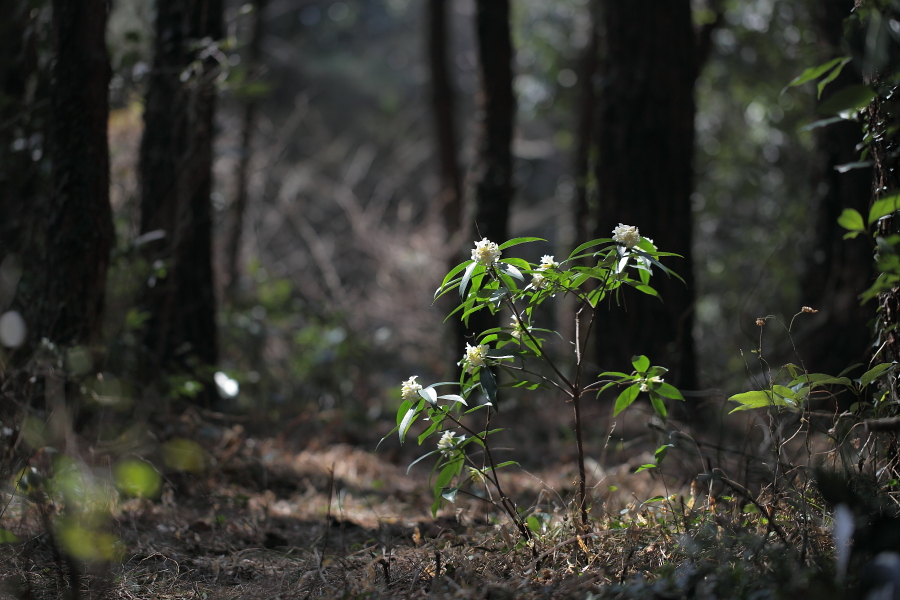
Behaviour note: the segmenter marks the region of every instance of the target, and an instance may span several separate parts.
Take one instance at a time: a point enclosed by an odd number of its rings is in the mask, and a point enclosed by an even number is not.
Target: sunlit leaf
[[[817,79],[826,73],[839,65],[842,66],[852,59],[849,57],[839,57],[817,66],[808,68],[788,83],[781,93],[784,93],[788,88],[798,86],[810,81]]]
[[[650,360],[646,356],[642,355],[640,356],[633,356],[631,360],[634,367],[637,372],[641,373],[645,372],[649,369],[650,365]]]
[[[620,412],[632,404],[638,396],[640,392],[640,384],[635,384],[630,386],[621,392],[616,401],[614,408],[613,417],[617,416]]]
[[[510,240],[500,245],[498,249],[503,250],[524,243],[539,241],[545,242],[548,241],[542,238],[534,237],[518,237]]]
[[[873,203],[869,211],[868,220],[869,225],[871,225],[881,218],[892,214],[898,210],[900,210],[900,194],[895,194],[879,200]]]
[[[115,468],[114,473],[116,487],[125,495],[140,498],[156,498],[161,489],[161,475],[150,463],[136,458],[122,460]]]
[[[862,215],[854,209],[844,209],[838,219],[838,224],[847,229],[853,231],[860,231],[864,232],[866,228]]]
[[[641,465],[635,472],[635,474],[639,473],[645,470],[653,469],[657,468],[657,465],[648,463],[648,464]]]
[[[475,270],[479,265],[473,261],[466,268],[459,287],[460,298],[465,298],[466,294],[466,289],[470,281]]]
[[[405,415],[402,420],[399,427],[399,432],[400,444],[404,443],[405,437],[407,432],[409,428],[412,424],[414,420],[417,410],[416,408],[410,408]]]
[[[169,468],[178,471],[198,473],[203,471],[207,463],[206,454],[202,447],[195,441],[183,438],[175,438],[164,443],[162,447],[162,456],[164,464]]]

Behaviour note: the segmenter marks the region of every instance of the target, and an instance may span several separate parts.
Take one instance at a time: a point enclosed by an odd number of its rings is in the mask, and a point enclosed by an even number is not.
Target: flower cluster
[[[640,389],[641,392],[648,392],[650,389],[650,384],[657,383],[663,383],[664,379],[658,376],[656,376],[646,379],[642,379]]]
[[[484,344],[474,346],[467,344],[466,347],[466,353],[461,363],[465,368],[467,373],[472,374],[477,367],[483,367],[487,366],[486,360],[487,358],[488,346]]]
[[[498,244],[489,241],[486,237],[479,242],[475,242],[475,247],[471,252],[471,259],[482,266],[489,267],[497,263],[501,254]]]
[[[485,477],[484,473],[480,470],[474,467],[468,467],[469,476],[473,482],[480,483],[485,482]]]
[[[625,225],[620,223],[613,231],[613,240],[623,245],[628,249],[632,248],[640,242],[641,238],[639,231],[637,227]]]
[[[510,325],[513,329],[511,336],[516,339],[519,340],[527,328],[525,324],[521,322],[517,316],[514,313],[511,317],[511,321]]]
[[[553,255],[544,255],[541,259],[539,270],[549,270],[554,269],[559,267],[559,263],[555,261]]]
[[[457,444],[457,440],[452,430],[448,430],[443,433],[437,444],[438,449],[440,450],[443,456],[448,457],[452,456],[453,453]],[[464,439],[463,435],[460,440]]]
[[[401,384],[401,394],[402,400],[409,401],[414,401],[419,399],[419,392],[423,389],[422,385],[416,382],[417,376],[412,376]]]
[[[530,287],[537,291],[546,288],[548,284],[548,281],[545,276],[538,272],[532,273],[532,281],[529,287]]]

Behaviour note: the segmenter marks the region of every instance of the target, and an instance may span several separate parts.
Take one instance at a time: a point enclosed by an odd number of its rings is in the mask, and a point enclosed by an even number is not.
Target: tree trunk
[[[222,35],[222,0],[157,0],[155,55],[145,105],[145,126],[140,155],[141,203],[141,232],[165,231],[165,238],[144,244],[145,257],[156,273],[143,291],[142,306],[149,314],[144,334],[145,356],[144,376],[155,382],[160,375],[187,374],[202,383],[205,389],[195,400],[210,405],[214,397],[210,370],[217,360],[217,338],[211,252],[211,208],[213,120],[216,94],[214,60],[202,56],[202,40],[218,40]],[[199,65],[199,70],[190,73],[189,67]]]
[[[799,334],[795,336],[795,344],[805,367],[810,371],[837,374],[853,363],[864,362],[871,338],[867,323],[876,316],[873,304],[861,305],[857,296],[869,286],[872,278],[872,251],[863,238],[843,240],[845,230],[837,224],[838,217],[844,208],[853,208],[866,215],[871,195],[872,170],[868,168],[839,173],[834,166],[859,161],[860,126],[854,121],[845,121],[819,129],[817,139],[821,168],[818,178],[819,188],[824,190],[815,209],[815,243],[802,285],[802,304],[817,309],[818,313],[802,320]],[[843,21],[853,8],[853,0],[825,2],[818,6],[820,39],[831,49],[832,58],[842,53]],[[839,78],[826,87],[823,94],[823,101],[842,88],[862,82],[856,70],[849,67],[843,70]]]
[[[447,0],[428,0],[427,5],[428,37],[427,44],[429,63],[431,74],[431,106],[437,144],[436,145],[440,168],[440,195],[439,204],[448,242],[457,244],[462,221],[462,181],[457,157],[458,149],[455,112],[455,93],[448,66],[447,47]]]
[[[512,53],[509,6],[509,0],[476,0],[476,24],[480,77],[479,103],[480,113],[480,147],[474,174],[474,239],[487,238],[499,244],[508,239],[508,218],[513,191],[512,182],[512,141],[515,111],[515,102],[512,85]],[[475,334],[497,325],[497,319],[483,310],[471,315],[470,330]]]
[[[105,0],[74,2],[70,0],[52,0],[54,61],[50,97],[52,118],[50,142],[53,190],[47,212],[46,263],[42,317],[33,326],[36,338],[45,337],[58,344],[93,344],[99,342],[105,294],[106,274],[114,235],[109,197],[109,161],[107,141],[108,88],[111,72],[105,42],[105,32],[108,5]]]
[[[459,164],[455,109],[455,91],[449,69],[448,50],[447,0],[428,0],[426,5],[427,37],[426,43],[431,77],[431,108],[439,166],[440,188],[438,205],[445,234],[445,241],[450,253],[447,260],[448,271],[467,258],[462,252],[463,195],[462,177]],[[460,319],[451,319],[453,343],[453,353],[457,360],[463,355],[465,348],[465,327]],[[456,305],[454,295],[442,300],[442,305],[449,314]]]
[[[605,22],[604,83],[599,95],[598,136],[599,157],[596,172],[599,190],[596,237],[609,237],[617,223],[638,226],[642,235],[651,238],[661,250],[678,253],[684,259],[670,259],[665,262],[685,279],[684,283],[657,271],[651,283],[661,295],[662,301],[627,288],[622,296],[622,306],[601,314],[597,329],[598,357],[602,369],[629,370],[631,355],[642,354],[671,370],[667,380],[684,389],[697,389],[696,364],[693,338],[694,280],[692,265],[692,221],[691,204],[695,106],[693,92],[699,59],[689,0],[673,0],[655,3],[651,11],[641,3],[604,0],[602,5]]]
[[[594,144],[596,101],[596,76],[599,65],[600,38],[598,25],[596,0],[592,0],[589,4],[588,14],[591,20],[591,36],[582,56],[580,68],[581,95],[576,129],[577,135],[577,143],[574,164],[574,172],[576,195],[574,221],[575,231],[574,248],[588,241],[588,236],[591,231],[591,203],[593,199],[589,196],[597,190],[589,186],[591,155]]]
[[[234,203],[232,228],[227,247],[226,267],[228,271],[227,297],[234,302],[240,275],[240,255],[243,227],[248,195],[250,163],[252,152],[252,138],[255,126],[255,116],[258,104],[257,95],[252,94],[244,102],[241,138],[241,152],[237,168],[237,195]],[[248,46],[247,73],[249,83],[257,82],[260,76],[261,49],[264,23],[263,14],[267,5],[267,0],[254,0],[254,25]]]

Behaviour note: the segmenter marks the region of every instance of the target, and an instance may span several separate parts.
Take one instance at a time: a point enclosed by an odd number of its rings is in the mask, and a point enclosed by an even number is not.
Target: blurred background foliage
[[[226,37],[219,44],[219,105],[216,120],[213,205],[215,270],[219,308],[221,408],[249,413],[262,421],[300,428],[308,445],[320,433],[348,441],[368,441],[390,426],[400,381],[415,373],[425,381],[444,377],[454,364],[452,333],[430,300],[455,249],[445,246],[435,198],[439,188],[427,96],[428,79],[423,4],[409,0],[269,0],[262,15],[261,70],[255,71],[247,53],[256,14],[253,3],[225,2]],[[760,341],[756,317],[773,314],[787,320],[800,309],[803,278],[812,260],[821,165],[813,133],[801,129],[814,119],[815,94],[807,87],[781,92],[791,78],[834,51],[821,40],[814,0],[732,0],[711,4],[698,0],[692,5],[698,26],[722,16],[695,88],[697,101],[694,211],[697,296],[694,336],[698,350],[701,387],[737,391],[748,377],[744,355]],[[515,81],[518,105],[514,145],[516,194],[510,225],[511,234],[544,236],[550,244],[526,252],[562,255],[574,239],[576,107],[582,85],[579,62],[590,39],[590,0],[517,0],[512,3]],[[145,92],[152,61],[154,7],[150,0],[114,1],[107,36],[112,66],[110,120],[111,196],[118,239],[109,277],[103,369],[116,375],[129,395],[142,396],[134,375],[144,316],[135,303],[136,291],[151,277],[165,277],[164,267],[141,258],[137,167]],[[456,91],[461,164],[467,172],[475,159],[477,64],[473,26],[474,0],[450,1],[450,66]],[[232,225],[240,158],[249,154],[248,199],[239,254],[241,278],[227,289],[226,238]],[[258,103],[251,147],[243,147],[240,122],[247,101]],[[774,336],[775,353],[790,361],[790,344]],[[171,389],[191,393],[182,380]],[[34,11],[48,10],[36,0]]]

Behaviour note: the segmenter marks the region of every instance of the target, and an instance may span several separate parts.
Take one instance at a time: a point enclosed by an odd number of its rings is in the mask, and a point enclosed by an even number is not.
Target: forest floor
[[[575,462],[561,462],[537,472],[509,471],[502,480],[536,533],[533,545],[522,544],[514,527],[487,503],[461,495],[433,519],[427,469],[407,475],[405,466],[388,461],[385,453],[372,453],[343,443],[299,450],[281,437],[250,437],[241,425],[207,421],[194,417],[185,433],[203,441],[211,460],[203,475],[169,473],[160,498],[113,501],[107,529],[122,541],[121,563],[73,563],[58,552],[54,536],[48,535],[40,505],[20,495],[5,494],[0,526],[16,535],[18,542],[0,544],[0,598],[208,599],[231,598],[567,598],[720,597],[725,580],[738,598],[755,591],[808,592],[814,587],[816,569],[808,566],[830,554],[830,537],[824,524],[803,530],[806,561],[783,560],[787,545],[798,543],[800,532],[787,532],[747,512],[746,502],[691,494],[690,487],[667,488],[662,478],[636,468],[653,460],[653,447],[631,452],[629,460],[610,469],[589,460],[594,504],[589,525],[578,529],[572,510]],[[772,518],[788,524],[792,517],[788,512]],[[72,595],[72,584],[79,586],[81,594]],[[648,500],[666,495],[671,501]]]

